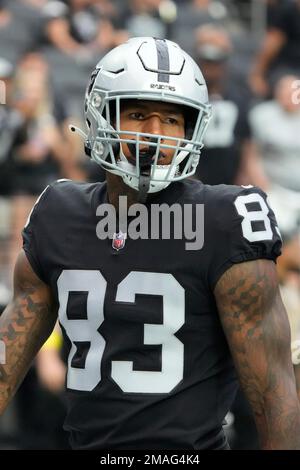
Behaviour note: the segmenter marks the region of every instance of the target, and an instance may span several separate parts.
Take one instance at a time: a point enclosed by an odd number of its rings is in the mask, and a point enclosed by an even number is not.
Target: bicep
[[[215,289],[215,295],[221,320],[225,330],[230,337],[237,332],[246,339],[257,339],[261,338],[263,333],[268,333],[268,330],[262,328],[270,324],[270,329],[275,329],[274,333],[278,333],[278,325],[276,329],[274,324],[280,323],[284,324],[280,326],[288,325],[288,319],[281,298],[278,285],[276,266],[272,261],[264,259],[251,261],[235,264],[225,272],[218,282]]]
[[[57,309],[49,288],[49,287],[40,280],[33,271],[23,251],[18,258],[15,269],[14,278],[14,295],[12,300],[3,313],[0,318],[0,338],[5,357],[4,363],[0,367],[0,410],[4,408],[5,404],[12,395],[23,378],[29,367],[31,362],[38,351],[53,329],[57,315]]]
[[[219,280],[215,289],[215,296],[221,320],[242,386],[251,402],[262,405],[264,399],[284,387],[292,386],[293,376],[290,348],[290,329],[288,319],[280,296],[275,265],[272,261],[260,259],[232,266]]]
[[[44,340],[44,336],[48,337],[48,330],[53,329],[57,316],[57,307],[52,294],[50,287],[43,282],[35,273],[28,260],[24,251],[21,251],[16,262],[14,273],[14,293],[13,298],[8,308],[11,313],[9,316],[10,321],[14,317],[18,323],[24,325],[24,328],[26,323],[31,325],[31,329],[33,336],[37,331],[42,342]],[[4,321],[5,315],[0,318]]]

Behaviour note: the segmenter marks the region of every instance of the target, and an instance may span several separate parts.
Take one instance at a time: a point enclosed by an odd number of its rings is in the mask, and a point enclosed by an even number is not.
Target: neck
[[[108,197],[109,202],[114,206],[117,211],[119,207],[119,196],[127,196],[127,206],[129,207],[134,204],[138,202],[138,192],[130,187],[124,183],[123,179],[119,176],[111,173],[110,172],[106,172],[107,187]]]

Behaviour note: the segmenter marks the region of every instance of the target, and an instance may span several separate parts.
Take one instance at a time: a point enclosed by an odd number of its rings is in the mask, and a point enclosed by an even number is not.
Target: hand
[[[55,394],[60,393],[64,388],[66,371],[66,367],[61,359],[57,350],[53,348],[47,349],[41,349],[37,357],[37,372],[40,383],[49,391]]]
[[[48,152],[48,147],[41,142],[37,140],[31,140],[19,148],[18,157],[22,162],[27,162],[33,164],[38,164],[45,160],[47,156]]]

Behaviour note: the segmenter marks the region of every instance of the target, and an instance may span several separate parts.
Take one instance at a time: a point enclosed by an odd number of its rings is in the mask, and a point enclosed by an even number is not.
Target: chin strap
[[[149,173],[147,170],[147,174],[142,174],[141,172],[139,179],[138,199],[139,204],[140,203],[145,203],[148,195],[148,193],[150,186],[150,179],[151,165],[149,168]]]

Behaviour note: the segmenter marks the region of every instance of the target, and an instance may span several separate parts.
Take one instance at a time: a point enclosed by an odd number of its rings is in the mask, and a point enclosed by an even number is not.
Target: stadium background
[[[300,109],[297,100],[297,81],[300,68],[300,11],[295,0],[78,0],[0,0],[0,312],[11,298],[13,265],[21,245],[21,231],[35,199],[48,183],[59,178],[96,181],[105,177],[101,169],[89,161],[83,153],[82,142],[67,129],[70,123],[82,124],[83,98],[89,75],[100,58],[110,49],[132,36],[166,37],[177,42],[192,55],[201,67],[208,82],[214,115],[197,175],[207,183],[257,184],[270,193],[279,216],[279,225],[283,234],[284,248],[278,267],[283,297],[289,314],[293,338],[300,337],[299,319],[300,313],[300,241],[299,234],[300,212]],[[61,428],[64,415],[63,385],[65,371],[58,329],[38,356],[22,386],[0,422],[0,449],[48,449],[67,448],[67,439]],[[248,405],[240,393],[227,419],[226,429],[232,447],[238,449],[254,449],[258,447],[255,429]]]

